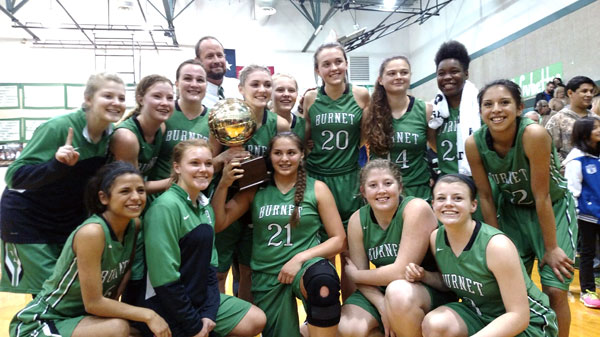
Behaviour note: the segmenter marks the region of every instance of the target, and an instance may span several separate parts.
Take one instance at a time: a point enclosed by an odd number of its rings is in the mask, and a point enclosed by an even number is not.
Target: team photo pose
[[[298,84],[293,76],[286,74],[275,74],[272,79],[273,81],[273,91],[272,96],[273,108],[273,112],[285,119],[290,126],[290,130],[299,136],[302,141],[304,141],[305,135],[305,122],[304,118],[292,112],[294,106],[298,97]]]
[[[428,124],[430,128],[435,129],[435,141],[430,143],[437,154],[439,169],[442,174],[458,173],[471,175],[469,164],[465,155],[465,142],[468,136],[477,130],[481,125],[477,100],[478,91],[472,83],[468,81],[470,58],[464,45],[456,41],[449,41],[442,44],[436,53],[434,61],[436,66],[437,83],[439,91],[435,98],[432,116]]]
[[[476,188],[470,177],[458,174],[451,174],[440,177],[433,189],[433,208],[438,219],[444,225],[431,233],[430,248],[441,272],[432,273],[413,263],[409,264],[406,269],[406,279],[411,282],[419,281],[438,289],[449,289],[459,297],[462,301],[445,304],[431,311],[425,316],[422,324],[424,336],[539,336],[557,336],[557,328],[554,313],[548,304],[548,297],[538,289],[528,276],[515,246],[509,238],[500,231],[484,223],[471,219],[477,207]]]
[[[84,199],[88,210],[92,215],[71,233],[66,242],[50,278],[44,283],[42,291],[22,310],[17,313],[10,325],[10,337],[25,336],[130,336],[130,328],[128,320],[144,322],[154,335],[164,337],[171,336],[168,325],[157,313],[151,310],[122,303],[118,299],[129,277],[132,258],[135,251],[137,231],[134,219],[140,215],[144,208],[146,201],[144,182],[138,170],[129,163],[117,161],[105,166],[90,180],[86,190]]]
[[[349,260],[347,259],[346,271],[351,280],[357,283],[357,289],[344,303],[338,331],[340,336],[415,336],[420,335],[421,322],[425,314],[448,296],[429,287],[403,281],[404,271],[408,263],[426,264],[429,270],[435,270],[435,263],[431,256],[427,256],[428,240],[430,234],[437,226],[435,217],[428,203],[421,199],[403,195],[403,182],[399,166],[387,160],[381,159],[373,159],[360,172],[360,190],[368,204],[356,211],[350,219],[348,230]],[[369,270],[369,263],[374,263],[376,269]]]
[[[410,85],[411,73],[410,63],[405,56],[396,56],[384,60],[379,69],[379,76],[376,82],[369,106],[369,114],[363,121],[367,144],[368,144],[371,158],[386,158],[399,166],[402,176],[402,186],[404,195],[417,197],[430,201],[431,199],[430,174],[427,163],[427,139],[428,133],[435,137],[433,130],[428,128],[427,123],[431,116],[432,106],[421,100],[407,94]]]
[[[106,161],[109,140],[113,129],[112,124],[121,118],[125,110],[125,88],[122,80],[116,75],[102,73],[90,76],[85,87],[82,108],[72,113],[53,118],[38,128],[17,160],[8,168],[5,178],[7,186],[0,201],[1,223],[0,227],[2,272],[0,291],[37,294],[41,289],[44,282],[52,273],[63,246],[71,232],[85,220],[87,216],[83,200],[86,183]]]
[[[600,154],[600,119],[586,117],[576,121],[573,126],[572,135],[572,142],[573,148],[563,162],[569,190],[577,200],[578,217],[580,245],[580,264],[579,268],[580,300],[585,306],[592,308],[600,308],[600,300],[597,294],[594,279],[594,258],[596,254],[596,242],[600,229],[598,225],[600,217],[600,209],[597,202],[600,198],[600,181],[596,178],[600,167],[598,159]]]
[[[200,61],[192,59],[185,61],[179,65],[176,71],[176,79],[175,86],[177,93],[177,99],[175,102],[173,114],[165,123],[166,127],[163,138],[159,154],[155,164],[149,176],[148,180],[155,181],[169,178],[171,170],[171,166],[172,152],[175,145],[184,140],[198,138],[208,140],[209,134],[207,109],[202,103],[206,93],[206,73]]]
[[[252,270],[252,291],[255,304],[266,313],[267,323],[262,335],[266,337],[281,336],[300,336],[296,297],[303,301],[307,315],[308,331],[310,336],[335,336],[341,308],[339,300],[340,282],[334,267],[327,259],[339,253],[345,247],[345,233],[330,190],[325,184],[306,175],[303,165],[304,147],[298,136],[289,131],[277,135],[271,140],[267,154],[273,168],[273,179],[266,186],[242,191],[226,202],[227,191],[233,182],[244,174],[237,161],[233,161],[227,165],[212,200],[216,221],[216,228],[228,226],[249,210],[252,216],[253,229],[251,266]],[[329,238],[322,243],[317,234],[323,228]]]
[[[174,336],[206,336],[214,334],[218,336],[254,336],[260,333],[265,323],[265,315],[261,310],[246,301],[219,293],[216,274],[217,256],[214,246],[214,213],[206,196],[202,193],[210,184],[213,174],[212,152],[207,142],[200,139],[192,139],[178,143],[173,150],[172,186],[152,203],[144,217],[144,236],[146,259],[150,288],[146,290],[146,300],[144,305],[153,309],[165,318]]]
[[[575,201],[567,189],[567,182],[559,172],[558,156],[549,134],[541,125],[521,116],[523,106],[519,86],[508,80],[497,80],[485,86],[478,95],[481,109],[481,117],[485,125],[468,138],[466,144],[467,155],[479,193],[482,213],[486,223],[503,231],[514,242],[529,273],[536,257],[538,261],[538,268],[541,279],[542,289],[549,297],[551,306],[557,314],[560,336],[569,336],[570,314],[567,293],[572,278],[577,232]],[[490,185],[490,180],[498,186],[500,193],[495,204]]]
[[[249,106],[257,124],[257,128],[251,139],[246,142],[242,147],[232,147],[229,154],[218,161],[218,169],[231,160],[238,158],[244,153],[257,157],[265,155],[270,140],[279,132],[286,131],[290,129],[286,120],[267,109],[267,104],[271,98],[272,90],[272,83],[271,74],[268,68],[256,65],[248,65],[240,73],[240,80],[239,89],[244,98],[245,103]],[[235,254],[239,263],[239,271],[240,275],[238,296],[248,301],[253,301],[250,289],[251,279],[250,261],[252,245],[252,229],[249,227],[251,223],[247,216],[222,231],[217,228],[216,245],[219,257],[219,266],[218,271],[219,285],[221,292],[225,292],[225,282],[228,271],[232,264]],[[219,155],[224,147],[211,136],[211,146],[215,156]]]

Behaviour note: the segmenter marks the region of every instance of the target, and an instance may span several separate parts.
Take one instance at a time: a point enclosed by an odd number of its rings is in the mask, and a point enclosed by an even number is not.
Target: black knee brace
[[[303,282],[307,295],[307,322],[312,325],[319,327],[327,327],[334,326],[339,323],[341,312],[341,305],[339,300],[340,292],[340,280],[335,270],[328,261],[324,259],[317,262],[308,268],[304,274],[303,278]],[[324,286],[328,288],[329,292],[327,297],[320,296],[320,289]]]

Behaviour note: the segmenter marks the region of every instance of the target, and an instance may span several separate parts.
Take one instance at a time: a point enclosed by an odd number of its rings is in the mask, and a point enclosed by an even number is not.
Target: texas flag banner
[[[224,49],[225,53],[226,63],[226,70],[227,68],[225,75],[227,77],[233,78],[237,78],[236,64],[236,60],[235,49]]]

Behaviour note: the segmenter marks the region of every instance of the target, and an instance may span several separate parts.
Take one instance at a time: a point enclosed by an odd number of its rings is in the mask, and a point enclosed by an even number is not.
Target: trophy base
[[[241,167],[244,171],[243,177],[237,180],[235,186],[241,191],[258,185],[269,180],[270,180],[270,174],[267,170],[266,160],[263,156],[250,159],[246,160],[241,163]]]

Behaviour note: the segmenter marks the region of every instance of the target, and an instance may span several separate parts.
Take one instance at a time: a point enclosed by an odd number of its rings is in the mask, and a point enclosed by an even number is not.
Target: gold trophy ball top
[[[242,145],[251,138],[255,131],[257,124],[249,106],[242,100],[235,98],[228,98],[223,100],[219,100],[209,112],[208,119],[209,128],[213,136],[223,145],[228,146]]]

